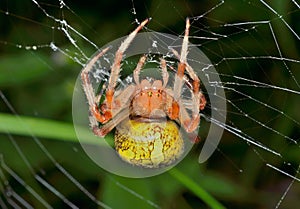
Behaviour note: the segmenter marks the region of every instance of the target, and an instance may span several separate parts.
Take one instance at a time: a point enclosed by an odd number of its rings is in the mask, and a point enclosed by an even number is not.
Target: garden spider
[[[88,100],[90,115],[89,119],[91,127],[95,135],[103,137],[116,127],[115,138],[115,148],[121,158],[126,161],[134,165],[151,168],[155,168],[168,165],[181,157],[185,145],[176,123],[181,125],[188,134],[197,129],[200,121],[200,110],[203,110],[206,104],[206,100],[200,89],[200,80],[192,68],[187,62],[188,46],[188,39],[190,22],[187,17],[185,33],[180,54],[176,50],[172,49],[173,53],[179,60],[173,88],[166,87],[169,77],[167,70],[166,60],[161,59],[160,64],[160,68],[162,72],[162,80],[152,79],[153,81],[146,79],[140,80],[139,76],[146,60],[146,55],[142,56],[133,72],[133,76],[134,82],[121,91],[115,91],[116,86],[120,71],[122,58],[124,53],[135,37],[138,32],[148,23],[149,19],[144,20],[121,44],[115,54],[115,58],[111,67],[111,71],[107,86],[103,86],[105,93],[105,97],[104,101],[100,102],[101,94],[96,96],[90,80],[89,74],[96,61],[107,52],[109,48],[106,48],[90,60],[81,72],[81,77],[84,91]],[[182,101],[181,96],[182,90],[184,83],[188,83],[192,94],[190,101]],[[182,103],[189,103],[189,112]]]

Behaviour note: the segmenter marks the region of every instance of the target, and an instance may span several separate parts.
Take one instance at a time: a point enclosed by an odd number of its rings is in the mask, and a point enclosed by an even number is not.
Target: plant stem
[[[208,193],[195,182],[183,173],[177,169],[175,168],[173,168],[167,172],[179,182],[190,190],[197,196],[202,200],[209,206],[213,209],[225,209],[225,207],[212,196]]]

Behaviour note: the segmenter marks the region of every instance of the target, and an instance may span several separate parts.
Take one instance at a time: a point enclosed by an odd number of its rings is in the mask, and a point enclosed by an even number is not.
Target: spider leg
[[[117,93],[118,92],[114,93],[115,99],[114,97],[114,106],[108,111],[107,111],[108,107],[108,103],[107,102],[100,105],[100,110],[99,110],[97,105],[94,105],[92,112],[95,118],[99,121],[103,123],[105,123],[114,116],[118,114],[121,110],[129,107],[129,106],[128,102],[136,88],[136,86],[134,85],[129,85],[129,86],[122,90],[121,89],[121,93],[117,94]],[[140,59],[134,71],[134,78],[137,85],[139,85],[139,73],[143,66],[146,60],[146,56],[145,55],[140,58]],[[107,112],[112,112],[111,113],[111,117],[104,118],[106,120],[104,121],[103,121],[103,117],[105,117]],[[95,104],[98,104],[100,100],[100,96],[95,98],[99,101]],[[101,113],[102,111],[104,115]]]
[[[204,109],[206,104],[206,100],[203,94],[200,90],[200,81],[198,77],[192,67],[187,63],[186,64],[186,70],[193,81],[191,86],[193,91],[193,100],[194,100],[196,104],[194,105],[193,112],[195,114],[200,110],[198,109],[202,110]],[[180,56],[176,50],[172,49],[171,49],[174,55],[178,58],[180,57]]]
[[[89,77],[89,73],[96,62],[96,61],[108,51],[109,47],[107,47],[91,59],[91,60],[84,68],[81,73],[81,79],[83,83],[83,88],[88,101],[89,106],[91,112],[92,106],[93,108],[96,103],[96,100],[99,100],[95,97],[95,93],[93,88]],[[92,127],[98,124],[95,118],[91,116],[89,118],[90,124]]]
[[[160,61],[160,66],[162,70],[163,86],[163,88],[165,88],[168,82],[169,76],[168,72],[167,71],[167,67],[165,59],[162,58]]]
[[[107,103],[105,103],[105,102],[100,105],[100,108],[98,108],[98,103],[94,103],[91,110],[93,116],[101,123],[105,123],[110,119],[116,115],[123,109],[124,109],[129,106],[128,102],[132,95],[135,90],[136,86],[134,85],[129,85],[129,86],[122,90],[121,91],[115,98],[114,102],[114,106],[111,112],[107,111]],[[109,112],[111,115],[111,117],[106,117],[108,116],[107,113]]]
[[[145,24],[150,20],[146,19],[130,34],[120,46],[117,51],[115,55],[115,59],[113,64],[111,67],[111,73],[106,90],[105,95],[106,93],[106,99],[100,107],[101,111],[99,110],[98,105],[100,98],[100,96],[95,97],[95,94],[88,78],[88,71],[90,71],[93,65],[97,60],[102,55],[100,54],[94,57],[83,71],[82,74],[82,80],[88,85],[84,85],[85,90],[89,103],[90,108],[91,106],[91,111],[93,115],[96,119],[90,119],[92,127],[97,126],[97,121],[101,123],[105,123],[109,121],[118,111],[119,113],[120,99],[114,99],[117,100],[113,102],[113,98],[115,93],[116,82],[118,78],[120,70],[122,58],[125,51],[128,47],[138,32],[138,31],[142,29]],[[109,49],[107,48],[103,54]],[[127,94],[130,95],[132,94]],[[114,109],[114,114],[113,112]]]
[[[134,75],[134,80],[137,85],[141,84],[140,83],[139,75],[142,68],[146,60],[146,55],[145,55],[141,57],[133,73]]]
[[[117,80],[120,72],[121,63],[123,55],[126,50],[135,37],[138,32],[148,23],[149,19],[146,19],[124,40],[118,49],[115,55],[115,59],[113,64],[111,67],[111,74],[109,79],[108,86],[106,93],[106,101],[108,110],[106,110],[111,112],[113,100],[114,93],[116,85]]]
[[[188,50],[188,36],[189,34],[190,22],[188,18],[186,20],[186,26],[185,33],[183,41],[181,50],[180,61],[178,65],[177,72],[175,76],[174,87],[173,86],[174,96],[174,101],[172,101],[172,103],[171,107],[169,107],[167,111],[168,115],[171,119],[175,119],[179,117],[180,107],[179,102],[181,94],[181,90],[183,85],[184,79],[184,73],[186,66],[186,61]]]
[[[183,126],[186,131],[186,132],[190,133],[194,131],[198,126],[200,122],[200,113],[194,114],[190,117],[187,111],[185,106],[180,101],[180,115],[179,120],[180,122]]]
[[[191,101],[186,99],[183,99],[181,100],[184,105],[186,108],[187,109],[192,110],[192,112],[195,108],[195,107],[194,103],[191,103]],[[203,110],[205,107],[207,102],[206,101],[204,94],[201,91],[200,94],[200,101],[199,110]]]
[[[184,73],[186,66],[186,62],[188,50],[188,39],[190,24],[188,17],[186,20],[186,26],[185,33],[182,45],[180,59],[179,58],[180,63],[178,65],[177,73],[175,77],[174,88],[174,98],[177,102],[178,101],[181,95],[181,90],[183,85],[183,81]]]
[[[187,63],[188,45],[188,39],[190,23],[188,18],[186,21],[186,27],[180,55],[179,55],[177,51],[173,49],[171,49],[175,55],[180,61],[175,79],[174,88],[174,98],[180,108],[179,113],[179,119],[181,123],[184,127],[187,132],[191,132],[195,130],[198,126],[200,121],[200,110],[204,109],[205,105],[206,105],[206,101],[204,96],[200,90],[200,80],[191,66]],[[185,79],[184,74],[185,69],[192,80],[192,102],[190,106],[192,113],[192,117],[190,117],[184,105],[180,100],[182,86]],[[171,105],[176,108],[176,105]]]
[[[129,101],[132,95],[136,88],[136,86],[134,85],[129,85],[129,86],[122,90],[115,98],[115,105],[112,119],[104,124],[103,126],[99,128],[98,123],[99,122],[96,122],[101,120],[103,116],[100,112],[99,109],[96,104],[93,106],[91,111],[93,116],[93,120],[97,121],[94,123],[91,122],[91,127],[94,133],[99,136],[102,137],[104,136],[109,132],[120,122],[124,119],[125,115],[128,116],[129,114]],[[104,102],[101,106],[100,104],[100,109],[102,112],[106,110],[106,105]]]
[[[122,121],[128,117],[130,113],[129,110],[129,108],[125,108],[114,117],[108,122],[101,127],[96,126],[92,127],[94,134],[100,137],[104,137],[106,135]]]
[[[191,110],[194,106],[194,104],[187,100],[183,100],[181,99],[178,103],[178,112],[178,116],[175,118],[171,118],[169,114],[167,115],[173,120],[179,120],[178,122],[183,126],[186,131],[186,132],[190,133],[194,131],[198,126],[200,121],[200,114],[194,115],[193,115],[191,119],[189,112],[188,113],[187,109]],[[167,89],[167,95],[169,95],[170,96],[166,98],[170,101],[174,100],[173,97],[174,93],[173,90],[169,89]],[[173,107],[170,105],[166,108],[170,109]],[[171,104],[173,103],[167,102],[167,104]],[[180,106],[180,110],[179,108]]]
[[[95,94],[89,78],[89,73],[91,70],[93,66],[99,58],[105,54],[108,51],[109,47],[107,47],[98,54],[92,58],[90,62],[85,66],[81,73],[81,79],[83,83],[83,88],[85,93],[88,100],[89,106],[92,106],[95,102]]]

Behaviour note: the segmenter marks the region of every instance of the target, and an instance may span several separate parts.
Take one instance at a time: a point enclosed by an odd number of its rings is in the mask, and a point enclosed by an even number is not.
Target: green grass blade
[[[79,142],[77,138],[75,130],[73,125],[69,123],[62,122],[45,119],[37,118],[22,116],[17,116],[9,114],[0,113],[0,132],[14,134],[18,135],[33,136],[59,140],[75,142]],[[77,131],[79,131],[84,134],[84,143],[96,143],[94,137],[91,137],[90,130],[86,128],[77,127]],[[99,141],[96,142],[99,144]]]
[[[220,203],[212,196],[202,188],[195,182],[187,176],[185,175],[177,169],[175,168],[172,169],[167,172],[179,182],[191,191],[209,206],[213,209],[225,209],[225,207]]]

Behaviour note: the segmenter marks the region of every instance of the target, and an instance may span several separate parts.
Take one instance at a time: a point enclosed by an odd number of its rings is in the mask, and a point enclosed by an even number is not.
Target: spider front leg
[[[111,67],[111,72],[105,94],[105,102],[101,105],[99,111],[98,105],[98,101],[101,96],[100,94],[96,97],[88,75],[92,68],[92,67],[96,62],[109,48],[104,49],[104,50],[94,57],[92,59],[86,66],[82,71],[81,75],[83,86],[90,107],[90,111],[94,117],[90,117],[90,122],[92,127],[97,126],[97,121],[103,124],[108,122],[114,115],[113,111],[118,112],[113,110],[119,109],[119,103],[117,99],[114,100],[116,83],[119,75],[121,64],[122,58],[124,53],[136,35],[144,26],[150,19],[146,19],[124,40],[118,49],[115,55],[115,59],[113,64]]]
[[[191,84],[188,80],[188,78],[186,78],[186,82],[188,83],[190,87],[193,91],[193,97],[194,103],[197,103],[191,108],[190,108],[196,115],[199,111],[204,109],[206,105],[206,101],[205,97],[200,90],[200,80],[191,66],[187,63],[185,63],[185,68],[189,75],[192,80],[192,82]],[[171,49],[174,55],[178,58],[180,57],[180,56],[176,50],[172,49]]]
[[[134,84],[130,85],[124,89],[115,97],[114,101],[114,105],[112,109],[113,111],[113,115],[112,119],[99,128],[98,125],[92,127],[95,134],[101,137],[105,136],[108,133],[117,125],[127,117],[129,116],[129,101],[136,89],[136,85],[140,85],[139,80],[139,73],[145,62],[146,58],[146,56],[142,56],[139,61],[134,71],[134,77],[136,84],[135,86]],[[99,112],[98,106],[97,108],[93,108],[92,112],[95,118],[100,122],[100,118],[104,116]],[[107,98],[100,106],[100,111],[105,112],[107,109]]]
[[[146,56],[145,55],[140,58],[140,59],[134,71],[134,78],[136,83],[136,85],[131,85],[130,85],[121,91],[121,93],[112,100],[112,98],[108,97],[109,95],[106,94],[106,99],[100,106],[100,110],[97,105],[93,105],[92,112],[94,116],[99,122],[104,123],[105,123],[114,116],[118,114],[122,109],[127,108],[129,106],[128,102],[136,88],[136,86],[137,85],[139,85],[139,73],[145,62],[146,58]],[[98,102],[100,101],[100,97],[98,97]],[[109,103],[113,101],[113,105]]]
[[[91,113],[96,104],[98,99],[95,97],[95,93],[89,77],[89,74],[93,66],[97,61],[100,57],[101,57],[107,52],[109,48],[105,48],[105,49],[100,52],[100,53],[93,57],[89,63],[85,66],[81,73],[81,76],[82,84],[85,94],[87,98],[90,111]],[[96,126],[98,122],[97,121],[94,116],[90,116],[89,118],[91,128],[92,127]]]
[[[98,54],[91,59],[89,63],[85,66],[81,73],[81,79],[83,83],[83,87],[85,94],[87,98],[90,109],[91,114],[98,120],[96,121],[90,117],[90,123],[93,128],[97,123],[97,121],[104,123],[108,121],[112,116],[110,112],[105,112],[101,114],[99,113],[97,104],[101,96],[100,94],[96,96],[92,85],[89,76],[90,71],[91,71],[93,66],[97,61],[100,57],[101,57],[108,51],[109,47],[107,47]]]
[[[163,88],[165,88],[167,84],[169,79],[169,75],[167,71],[167,67],[166,60],[162,58],[160,61],[160,67],[162,71],[161,74],[162,72],[163,84]]]
[[[179,116],[180,111],[180,107],[179,103],[184,80],[184,74],[186,66],[186,62],[188,50],[188,36],[189,34],[190,22],[188,18],[186,20],[186,26],[185,33],[181,49],[181,54],[179,60],[180,61],[177,68],[177,72],[175,76],[175,78],[173,90],[173,96],[174,100],[172,100],[171,105],[167,110],[168,114],[169,117],[174,120],[178,118]]]
[[[111,109],[108,108],[108,102],[107,97],[103,102],[103,103],[98,106],[100,99],[102,95],[93,96],[89,97],[90,110],[92,116],[89,118],[90,120],[91,127],[95,135],[102,137],[108,133],[117,125],[124,119],[129,116],[129,101],[136,89],[136,84],[131,84],[125,88],[115,93],[115,97],[113,101],[113,105]],[[84,87],[87,91],[86,95],[94,95],[92,86],[90,85],[90,81],[88,76],[88,72],[89,72],[91,68],[85,68],[82,74],[82,78],[85,84]],[[143,66],[146,58],[146,56],[143,56],[138,63],[136,68],[133,73],[137,75]],[[98,127],[98,121],[104,125],[102,127]],[[92,60],[90,65],[92,66],[94,60]],[[111,115],[108,115],[109,110],[111,111]],[[137,86],[139,83],[137,81]],[[105,86],[102,87],[105,88]]]
[[[106,135],[121,122],[129,116],[129,108],[126,108],[122,110],[124,111],[119,112],[119,114],[118,114],[108,122],[101,127],[96,126],[92,127],[92,129],[95,135],[102,137],[104,137]]]
[[[185,72],[187,56],[188,52],[188,36],[189,34],[190,22],[188,18],[186,20],[186,27],[182,45],[181,49],[181,53],[179,59],[180,62],[179,63],[177,68],[177,72],[175,77],[174,88],[174,99],[178,102],[181,95],[181,91],[183,84],[184,72]]]
[[[206,104],[206,100],[204,96],[200,90],[200,80],[192,68],[187,62],[188,46],[188,40],[190,24],[189,19],[186,19],[186,26],[185,33],[180,54],[176,50],[172,49],[173,54],[181,61],[178,65],[177,73],[175,77],[174,89],[173,89],[175,101],[173,103],[171,108],[173,111],[179,109],[179,119],[181,123],[184,127],[187,132],[191,132],[195,130],[198,126],[200,122],[200,110],[203,110]],[[192,112],[191,118],[189,115],[185,107],[180,99],[182,89],[184,80],[184,76],[185,69],[192,80],[191,85],[192,95],[190,108]]]
[[[198,126],[200,122],[200,115],[199,111],[198,114],[193,114],[192,117],[190,117],[186,109],[182,103],[180,103],[180,113],[179,120],[182,125],[186,131],[186,132],[190,133],[197,129]]]
[[[94,123],[91,122],[92,126],[91,127],[94,133],[98,136],[103,137],[108,133],[117,125],[128,116],[129,116],[129,101],[132,95],[136,88],[136,86],[134,85],[130,85],[124,89],[115,97],[114,102],[115,104],[112,113],[112,117],[108,120],[104,122],[102,122],[103,125],[100,127],[98,126],[98,122]],[[107,102],[105,101],[100,105],[99,109],[96,103],[92,108],[91,111],[93,118],[100,122],[101,123],[101,121],[100,121],[103,117],[107,106]]]
[[[99,95],[95,98],[98,98],[98,102],[94,104],[94,105],[91,110],[91,111],[93,115],[99,122],[103,124],[107,122],[116,115],[123,109],[127,106],[129,106],[127,104],[131,96],[135,89],[135,86],[133,85],[129,85],[129,86],[122,90],[121,91],[117,96],[116,95],[113,102],[113,106],[108,112],[108,103],[107,99],[101,104],[98,107],[100,95]],[[108,115],[110,117],[105,117]]]
[[[138,32],[148,23],[149,19],[146,19],[124,40],[118,49],[115,55],[115,59],[113,64],[111,67],[111,74],[108,82],[108,86],[106,92],[106,105],[105,111],[108,117],[105,117],[105,122],[109,120],[112,116],[113,103],[114,97],[115,89],[120,71],[122,58],[124,54],[124,53],[135,37]]]

